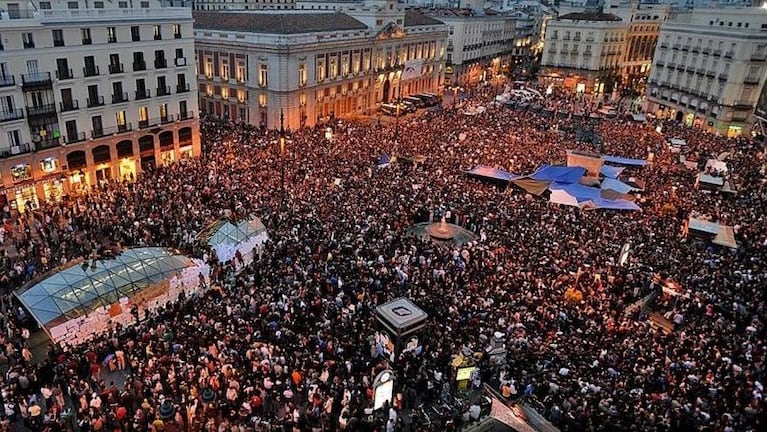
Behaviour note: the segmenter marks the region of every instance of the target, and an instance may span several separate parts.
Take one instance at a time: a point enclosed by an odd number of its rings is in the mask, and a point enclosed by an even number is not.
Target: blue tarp
[[[501,181],[509,182],[516,179],[521,177],[499,169],[484,165],[478,165],[471,170],[467,172],[467,174],[490,179],[494,180]]]
[[[611,178],[607,178],[602,181],[601,185],[601,189],[610,189],[622,194],[626,194],[636,189],[633,187],[616,179]]]
[[[568,167],[562,166],[542,165],[531,175],[529,177],[535,180],[544,181],[552,181],[560,183],[578,183],[586,172],[586,168],[580,167]]]
[[[596,200],[592,200],[595,207],[599,209],[626,210],[642,210],[635,202],[624,200],[610,200],[608,199],[600,198]]]
[[[578,202],[600,199],[601,197],[601,190],[598,188],[586,186],[578,183],[574,183],[568,184],[560,182],[555,182],[550,185],[550,189],[563,189],[569,194],[576,198]]]
[[[391,161],[391,160],[390,156],[386,154],[382,154],[379,158],[378,160],[378,164],[379,166],[388,165]]]
[[[612,156],[604,155],[603,158],[604,161],[621,165],[640,166],[645,166],[647,163],[647,161],[642,159],[637,159],[627,158],[616,156]]]
[[[616,167],[608,165],[603,165],[600,170],[601,174],[606,177],[610,178],[617,179],[618,177],[624,169],[623,167]]]

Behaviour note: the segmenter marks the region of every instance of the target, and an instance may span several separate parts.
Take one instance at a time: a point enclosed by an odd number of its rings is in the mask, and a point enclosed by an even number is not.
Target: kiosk
[[[379,333],[377,337],[380,343],[385,347],[384,353],[394,361],[403,353],[410,351],[417,351],[422,345],[420,336],[426,326],[428,314],[406,298],[399,298],[381,305],[376,308],[376,317],[379,324]]]

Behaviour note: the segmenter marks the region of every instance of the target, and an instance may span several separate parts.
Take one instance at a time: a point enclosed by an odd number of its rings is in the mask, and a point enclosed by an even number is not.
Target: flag
[[[420,77],[422,74],[423,60],[410,60],[405,62],[405,67],[404,72],[401,80],[408,80]]]

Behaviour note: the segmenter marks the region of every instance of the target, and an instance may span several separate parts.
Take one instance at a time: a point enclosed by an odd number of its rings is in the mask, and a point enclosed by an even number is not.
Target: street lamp
[[[285,202],[285,149],[286,145],[289,141],[286,136],[284,125],[284,112],[281,108],[280,117],[280,124],[279,137],[278,141],[280,153],[281,163],[280,162],[281,170],[280,184],[281,192],[281,208],[284,208]]]
[[[399,128],[398,129],[399,120],[401,105],[401,94],[402,84],[401,80],[400,80],[398,88],[398,95],[396,108],[395,125],[395,134],[394,136],[395,144],[398,142]]]

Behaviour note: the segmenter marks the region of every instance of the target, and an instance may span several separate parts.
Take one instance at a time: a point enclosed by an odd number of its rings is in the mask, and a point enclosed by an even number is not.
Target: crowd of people
[[[140,174],[135,181],[111,181],[67,202],[49,203],[34,212],[9,218],[4,241],[17,252],[0,257],[1,362],[7,371],[0,379],[0,432],[22,425],[34,431],[217,431],[456,430],[477,417],[470,403],[432,423],[418,416],[417,406],[440,397],[444,388],[455,388],[453,361],[461,353],[471,354],[480,370],[477,379],[513,401],[523,397],[538,400],[544,416],[563,431],[756,431],[765,429],[765,300],[767,233],[764,148],[746,138],[728,139],[667,122],[659,134],[652,126],[625,121],[564,118],[492,106],[480,115],[465,116],[460,109],[436,110],[401,119],[397,126],[362,120],[335,120],[331,140],[320,127],[293,131],[284,155],[274,144],[275,132],[208,118],[201,123],[204,155]],[[113,244],[170,246],[196,256],[209,255],[195,238],[213,219],[260,216],[271,238],[247,266],[213,262],[208,284],[219,287],[198,295],[182,296],[127,328],[116,327],[78,347],[51,345],[46,358],[35,358],[28,344],[29,334],[10,292],[57,266],[82,257],[94,257]],[[543,163],[564,163],[566,149],[593,151],[593,144],[576,141],[574,130],[586,126],[600,136],[602,153],[653,160],[647,167],[626,169],[625,175],[645,180],[646,186],[636,197],[642,212],[589,211],[551,205],[543,198],[468,177],[465,172],[479,163],[526,175]],[[375,306],[404,295],[430,315],[422,348],[392,360],[376,344]],[[683,156],[697,161],[726,152],[737,195],[696,189],[694,172],[685,167],[667,145],[670,136],[686,140]],[[407,230],[422,213],[446,216],[476,233],[478,239],[462,246],[433,242],[409,235]],[[682,236],[682,225],[693,212],[734,227],[739,246],[734,251]],[[657,274],[680,285],[681,296],[658,295],[649,307],[673,319],[673,333],[652,325],[644,312],[625,314],[627,307],[656,289]],[[397,396],[381,410],[373,411],[373,378],[388,367],[395,371]],[[485,346],[499,332],[507,353],[502,362],[490,362]],[[423,163],[398,162],[379,169],[375,162],[380,155],[425,156]],[[630,243],[630,259],[622,265],[618,257],[624,244]],[[127,374],[124,383],[110,380],[119,373]]]

